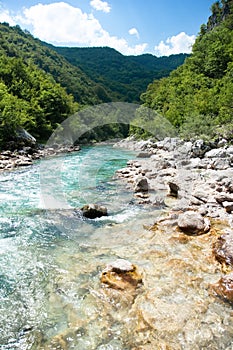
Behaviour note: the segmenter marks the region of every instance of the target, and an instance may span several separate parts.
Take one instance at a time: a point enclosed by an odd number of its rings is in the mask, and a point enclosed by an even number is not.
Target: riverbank
[[[201,140],[193,142],[186,142],[179,139],[172,138],[168,138],[160,142],[124,140],[114,145],[120,147],[138,151],[137,159],[128,162],[126,168],[117,170],[117,176],[125,181],[134,192],[135,201],[140,204],[156,206],[166,208],[173,212],[192,210],[197,211],[202,215],[214,219],[218,219],[227,222],[233,228],[233,146],[223,145],[207,144]]]
[[[218,144],[206,144],[201,140],[193,142],[185,142],[179,139],[168,138],[160,142],[124,140],[114,146],[135,150],[139,152],[136,160],[129,161],[126,168],[120,169],[116,173],[119,178],[123,180],[134,193],[135,202],[144,206],[160,207],[164,213],[147,229],[156,232],[170,232],[174,240],[180,243],[186,243],[194,236],[206,235],[206,248],[213,256],[212,264],[219,263],[223,276],[219,281],[209,286],[211,293],[229,302],[233,302],[233,256],[232,252],[233,240],[233,146]]]
[[[61,147],[23,147],[22,149],[13,151],[7,150],[0,152],[0,171],[8,171],[12,170],[16,168],[28,166],[32,165],[35,161],[47,157],[56,156],[56,155],[79,151],[81,147],[77,146],[63,146]]]

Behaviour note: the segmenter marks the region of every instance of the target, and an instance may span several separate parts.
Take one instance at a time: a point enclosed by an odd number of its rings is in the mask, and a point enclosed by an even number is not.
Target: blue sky
[[[13,25],[18,24],[24,29],[28,29],[35,37],[58,46],[76,46],[80,47],[91,46],[109,46],[127,55],[134,54],[151,53],[157,56],[173,54],[183,52],[190,52],[192,43],[199,31],[201,24],[206,23],[210,13],[210,8],[214,0],[143,0],[65,0],[61,1],[57,0],[0,0],[0,22],[7,22]]]

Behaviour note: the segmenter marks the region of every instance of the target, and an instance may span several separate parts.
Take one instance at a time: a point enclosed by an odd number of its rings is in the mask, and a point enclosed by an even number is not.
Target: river
[[[160,212],[157,208],[141,207],[135,204],[131,190],[127,190],[126,186],[113,177],[116,170],[124,166],[128,160],[135,157],[135,153],[105,145],[88,148],[83,148],[80,152],[71,153],[39,162],[30,167],[2,173],[0,177],[0,252],[0,327],[1,331],[0,344],[2,350],[66,350],[74,349],[79,350],[186,349],[232,349],[233,319],[231,307],[208,294],[208,284],[216,281],[221,275],[220,269],[211,259],[211,246],[206,244],[207,238],[199,238],[180,243],[178,238],[173,236],[168,232],[153,232],[144,228],[144,224],[152,224]],[[106,295],[100,283],[101,272],[108,263],[119,258],[127,259],[138,265],[144,273],[144,285],[134,301],[127,295]],[[83,219],[78,210],[84,203],[99,203],[107,207],[110,214],[106,217],[94,220]]]

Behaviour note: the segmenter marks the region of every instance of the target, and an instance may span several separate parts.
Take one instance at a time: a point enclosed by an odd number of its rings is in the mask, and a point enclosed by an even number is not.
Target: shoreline
[[[11,171],[17,169],[21,167],[25,167],[33,165],[35,161],[42,159],[42,158],[51,157],[62,154],[67,153],[80,151],[80,146],[63,146],[61,147],[35,148],[29,147],[25,147],[21,150],[17,150],[13,151],[7,150],[0,152],[0,172]]]
[[[224,302],[233,303],[233,146],[226,146],[203,151],[203,145],[200,141],[198,146],[190,142],[185,142],[178,139],[167,139],[154,143],[149,141],[136,143],[131,141],[121,141],[120,146],[129,149],[133,149],[139,152],[136,160],[129,161],[126,168],[119,169],[116,174],[134,193],[134,197],[138,204],[164,209],[162,214],[149,226],[144,225],[144,229],[162,237],[161,244],[169,235],[171,244],[183,245],[204,243],[203,248],[207,255],[207,264],[221,271],[220,279],[207,284],[207,288],[209,295]],[[200,253],[196,255],[197,259],[201,259]],[[187,255],[189,250],[187,246]]]
[[[193,210],[198,212],[203,216],[207,216],[212,219],[217,219],[228,223],[231,228],[233,227],[233,146],[224,145],[218,148],[204,148],[204,142],[200,140],[195,142],[186,142],[176,138],[167,138],[162,141],[154,142],[150,141],[135,141],[131,139],[122,140],[113,146],[120,147],[139,152],[136,159],[129,161],[126,167],[117,171],[116,176],[125,182],[127,186],[133,191],[136,202],[139,204],[165,208],[169,211],[175,212]]]

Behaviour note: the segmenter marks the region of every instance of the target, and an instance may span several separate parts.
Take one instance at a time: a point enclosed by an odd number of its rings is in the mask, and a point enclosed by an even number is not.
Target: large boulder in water
[[[83,216],[90,219],[93,219],[108,215],[107,212],[107,208],[103,206],[96,204],[86,204],[88,205],[84,205],[81,209]]]

